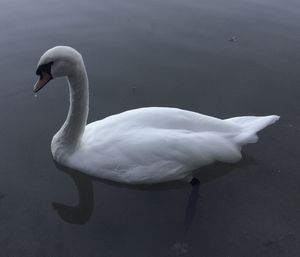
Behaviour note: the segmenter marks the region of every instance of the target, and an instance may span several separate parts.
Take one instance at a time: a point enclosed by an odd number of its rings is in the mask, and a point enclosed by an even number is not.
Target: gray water
[[[0,11],[0,100],[0,154],[0,257],[81,257],[85,256],[124,257],[164,257],[173,256],[209,257],[298,256],[300,251],[300,172],[299,168],[300,112],[300,2],[296,0],[208,0],[162,0],[40,1],[34,0],[20,1],[2,0]],[[126,110],[146,106],[173,106],[223,118],[235,116],[278,114],[283,118],[278,123],[261,132],[259,143],[244,147],[244,161],[233,165],[216,165],[203,169],[199,175],[201,182],[200,188],[187,185],[167,185],[161,188],[129,188],[103,182],[56,166],[50,152],[50,141],[66,117],[68,106],[68,90],[64,79],[52,81],[35,98],[32,92],[37,61],[44,51],[56,45],[69,45],[79,50],[84,57],[89,76],[91,100],[89,122]]]

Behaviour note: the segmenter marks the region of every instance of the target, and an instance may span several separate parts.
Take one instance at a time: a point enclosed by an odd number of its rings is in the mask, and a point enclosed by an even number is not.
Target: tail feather
[[[226,121],[229,121],[234,123],[238,125],[242,128],[242,132],[238,135],[235,138],[236,142],[242,145],[250,143],[254,143],[257,142],[258,138],[256,134],[258,132],[268,126],[276,122],[280,117],[276,115],[271,115],[269,116],[263,116],[261,117],[253,116],[233,117],[235,118],[226,119]]]

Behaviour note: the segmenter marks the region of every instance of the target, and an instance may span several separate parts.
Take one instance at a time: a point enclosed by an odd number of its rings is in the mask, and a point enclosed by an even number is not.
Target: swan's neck
[[[88,80],[87,75],[83,61],[77,64],[77,66],[75,70],[67,78],[69,86],[70,100],[70,104],[68,114],[66,119],[63,125],[53,138],[51,146],[53,155],[55,159],[59,159],[60,155],[70,154],[76,150],[80,144],[82,136],[84,132],[87,120],[88,114],[89,103]]]

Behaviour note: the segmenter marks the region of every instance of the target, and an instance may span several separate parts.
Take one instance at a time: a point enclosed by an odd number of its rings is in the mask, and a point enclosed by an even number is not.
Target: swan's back
[[[126,111],[119,114],[113,115],[101,120],[88,124],[87,128],[87,135],[96,135],[93,133],[88,133],[89,130],[99,129],[111,131],[123,129],[121,130],[136,128],[150,128],[157,129],[180,130],[188,132],[203,132],[207,131],[211,132],[230,133],[237,133],[242,130],[240,126],[233,122],[227,122],[223,120],[194,112],[175,108],[161,107],[147,107]]]

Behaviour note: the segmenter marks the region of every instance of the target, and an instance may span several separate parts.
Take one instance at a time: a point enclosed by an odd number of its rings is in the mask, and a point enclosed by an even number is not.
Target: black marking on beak
[[[51,69],[51,65],[52,67],[53,62],[50,62],[46,64],[43,64],[39,66],[38,67],[36,71],[36,75],[42,76],[41,77],[41,79],[43,79],[42,75],[43,77],[42,71],[50,75],[52,79]]]

